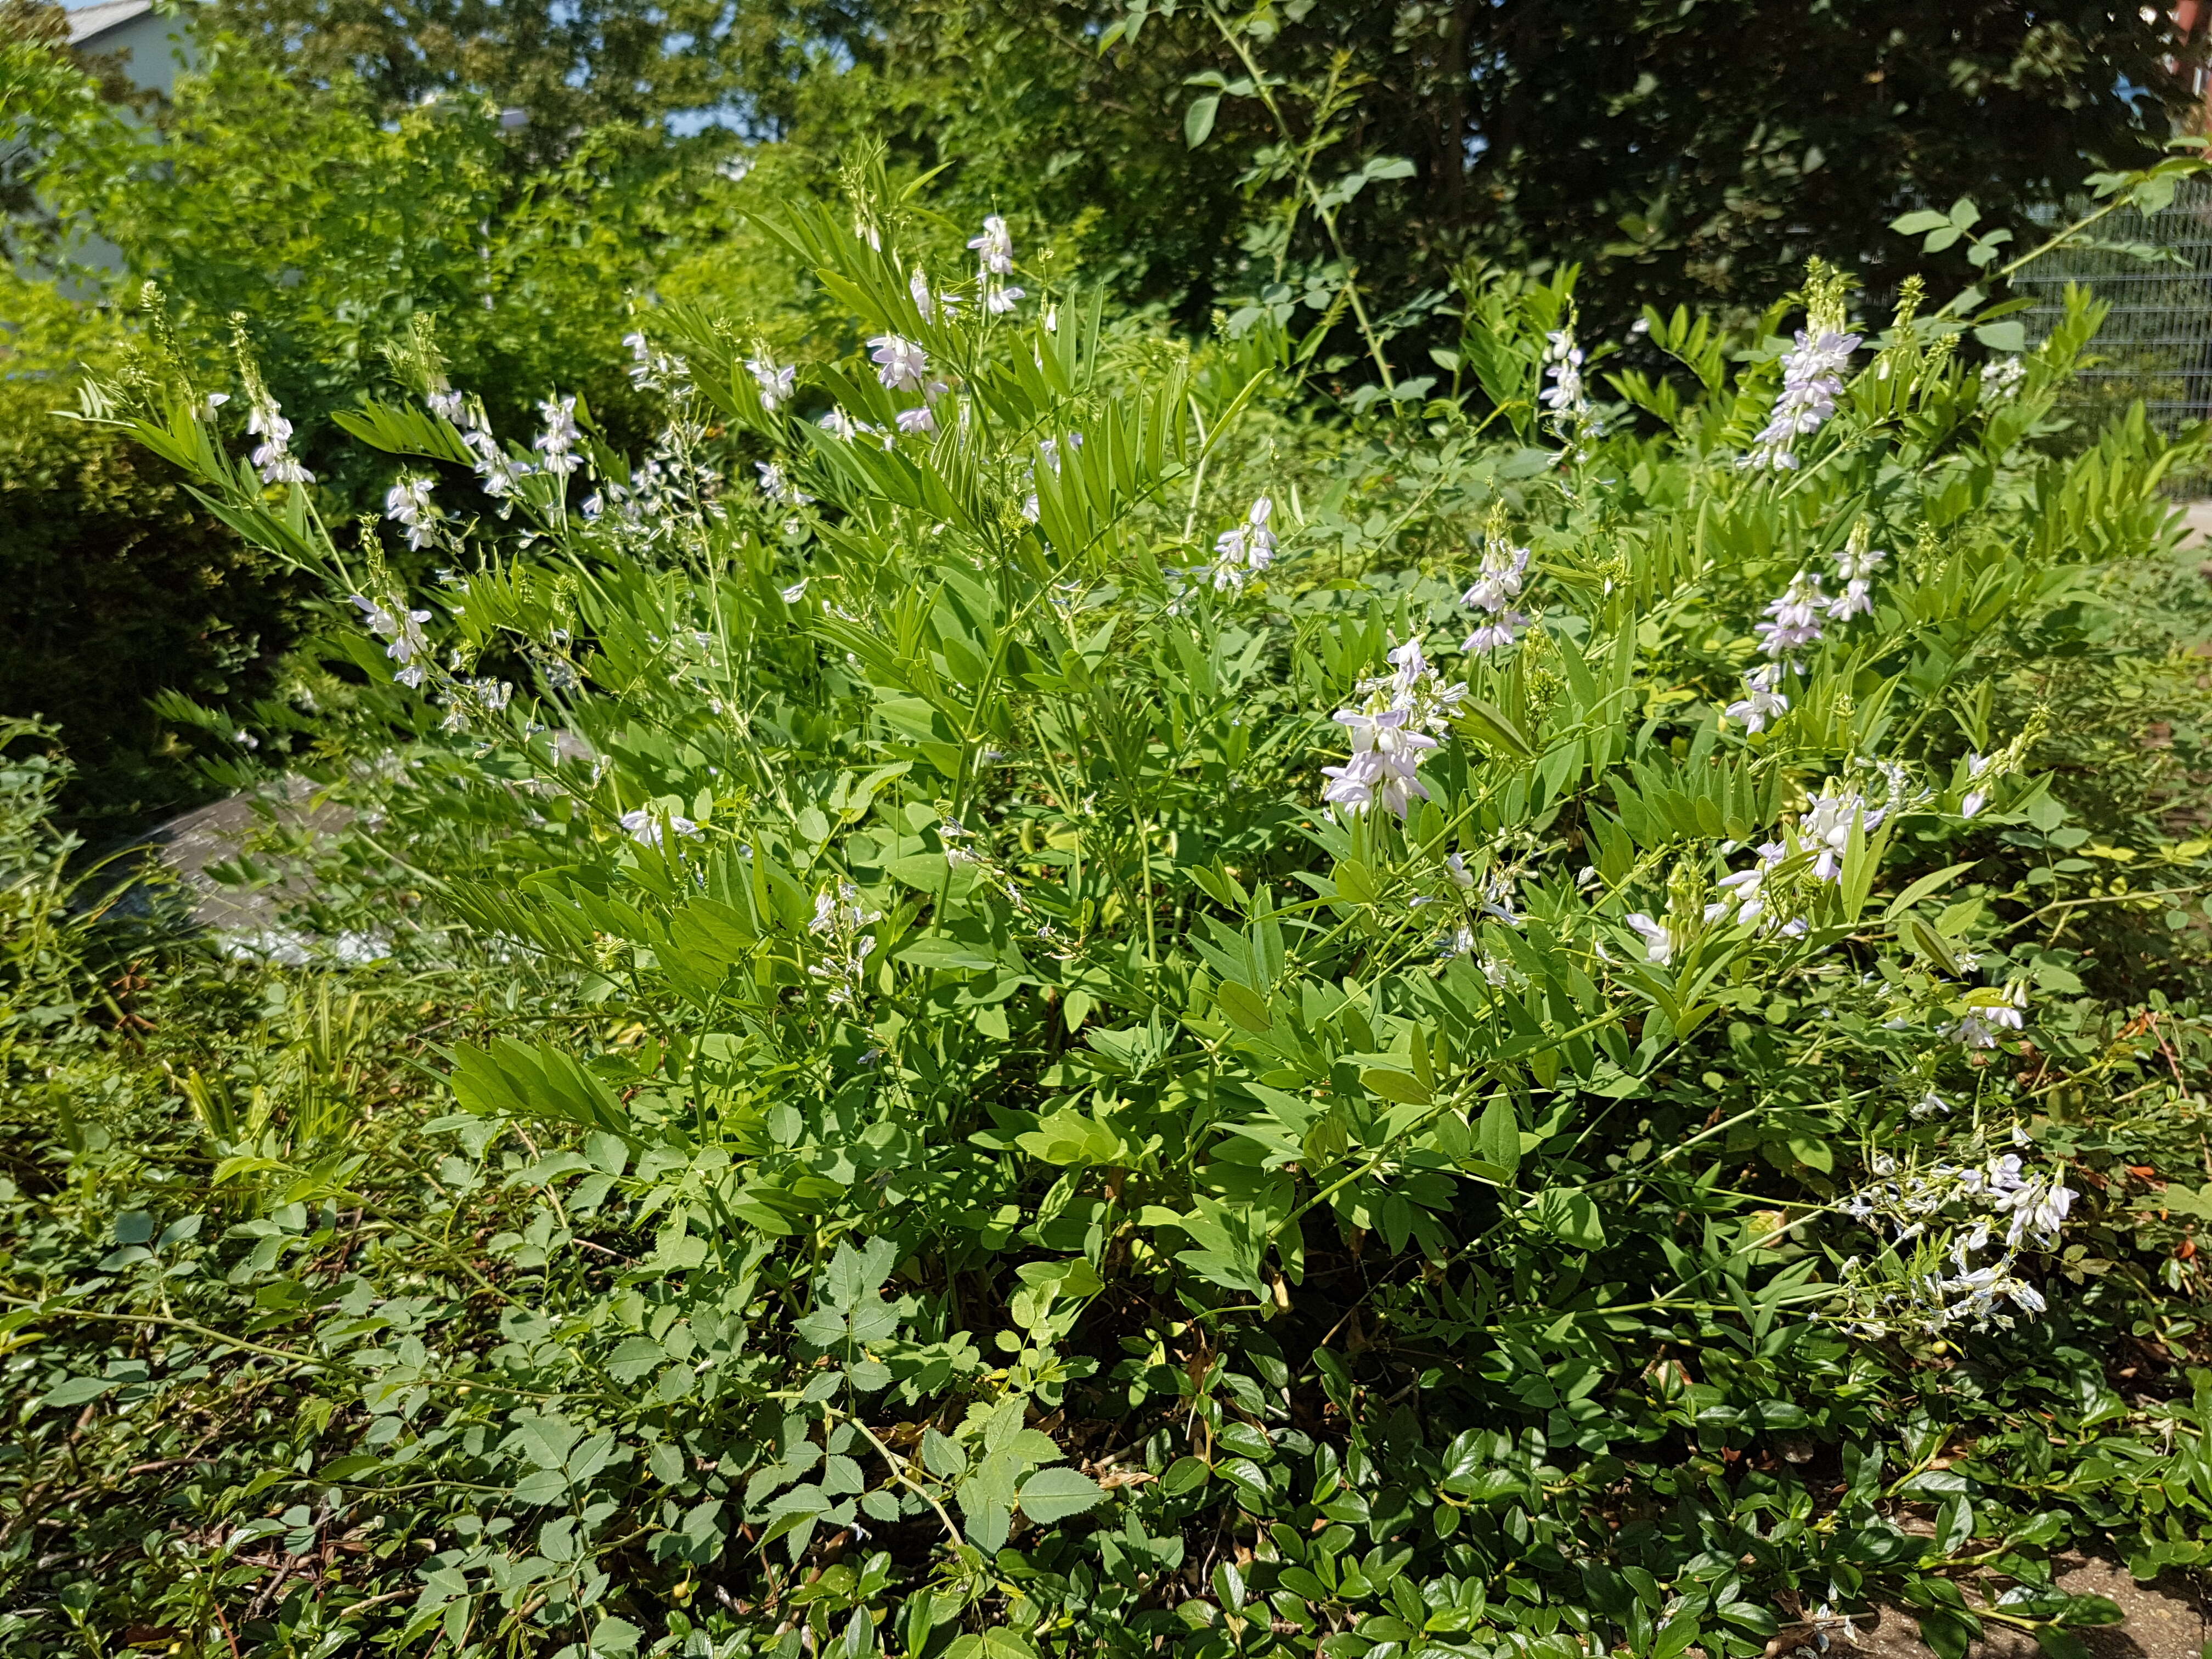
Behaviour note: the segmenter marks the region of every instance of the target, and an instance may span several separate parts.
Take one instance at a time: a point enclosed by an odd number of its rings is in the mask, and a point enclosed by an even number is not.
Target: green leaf
[[[1208,1464],[1200,1458],[1187,1455],[1172,1463],[1161,1479],[1160,1488],[1163,1494],[1169,1497],[1179,1496],[1204,1484],[1211,1474]]]
[[[1903,216],[1893,221],[1888,228],[1893,232],[1907,235],[1919,235],[1935,228],[1949,225],[1950,220],[1947,215],[1932,210],[1920,210]]]
[[[1651,1650],[1651,1659],[1676,1659],[1703,1635],[1700,1616],[1695,1610],[1686,1609],[1678,1613],[1662,1628]]]
[[[969,1460],[966,1452],[957,1442],[933,1428],[925,1430],[921,1447],[922,1460],[925,1468],[941,1480],[956,1480],[967,1473]]]
[[[635,1653],[642,1632],[639,1627],[618,1617],[609,1617],[600,1620],[592,1632],[588,1646],[592,1653],[618,1655]]]
[[[1187,146],[1194,149],[1205,143],[1214,125],[1220,98],[1219,94],[1209,94],[1194,100],[1186,112],[1184,127]]]
[[[1580,1249],[1602,1249],[1607,1238],[1597,1206],[1585,1190],[1570,1188],[1547,1188],[1537,1194],[1530,1207],[1538,1224],[1568,1244]]]
[[[1267,1032],[1273,1028],[1273,1019],[1266,1000],[1246,986],[1233,981],[1224,981],[1214,988],[1215,1005],[1233,1022],[1244,1030],[1256,1034]]]
[[[80,1406],[106,1395],[122,1385],[118,1380],[88,1377],[73,1377],[55,1387],[44,1396],[41,1404],[47,1407],[60,1407]]]
[[[1483,1161],[1504,1172],[1504,1180],[1510,1182],[1517,1170],[1521,1155],[1519,1121],[1512,1102],[1503,1095],[1494,1096],[1486,1105],[1477,1126],[1476,1141]]]
[[[1534,745],[1520,726],[1494,705],[1480,698],[1471,698],[1462,706],[1459,726],[1483,748],[1524,761],[1534,758]]]
[[[1917,879],[1907,886],[1889,905],[1884,915],[1885,925],[1893,925],[1899,916],[1918,901],[1948,884],[1953,878],[1974,866],[1971,861],[1949,866]]]
[[[1361,1083],[1370,1092],[1395,1103],[1415,1105],[1430,1104],[1433,1098],[1432,1092],[1407,1073],[1389,1068],[1370,1068],[1361,1071]]]
[[[605,1367],[609,1375],[619,1382],[634,1383],[652,1374],[668,1357],[661,1344],[642,1336],[629,1338],[619,1345],[609,1357]]]
[[[1095,1480],[1070,1467],[1058,1466],[1040,1470],[1024,1483],[1020,1492],[1020,1508],[1031,1520],[1042,1524],[1049,1524],[1089,1510],[1104,1499],[1105,1493]]]

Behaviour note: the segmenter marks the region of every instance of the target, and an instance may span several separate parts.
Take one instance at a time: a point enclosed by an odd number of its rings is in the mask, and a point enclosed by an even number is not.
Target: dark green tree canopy
[[[1361,191],[1341,211],[1350,258],[1373,283],[1411,295],[1464,258],[1582,263],[1585,305],[1619,316],[1645,300],[1754,304],[1819,253],[1885,286],[1906,249],[1881,228],[1906,208],[1968,196],[2009,222],[2099,169],[2139,165],[2193,107],[2190,76],[2202,47],[2179,41],[2165,11],[2085,0],[2037,4],[1828,0],[1790,8],[1747,0],[1642,0],[1601,8],[1540,0],[1291,0],[1239,11],[1182,0],[215,0],[222,23],[273,46],[308,77],[357,76],[389,106],[465,88],[529,112],[525,154],[541,161],[596,122],[649,124],[708,112],[750,137],[789,140],[828,159],[873,134],[919,168],[959,156],[953,198],[1019,209],[1054,224],[1088,221],[1087,252],[1131,298],[1169,301],[1192,316],[1327,251],[1270,243],[1267,187],[1282,173],[1282,146],[1314,138],[1346,173],[1373,156],[1404,158],[1413,172]],[[1210,99],[1210,122],[1189,119],[1193,101]],[[1275,106],[1253,94],[1256,68]]]

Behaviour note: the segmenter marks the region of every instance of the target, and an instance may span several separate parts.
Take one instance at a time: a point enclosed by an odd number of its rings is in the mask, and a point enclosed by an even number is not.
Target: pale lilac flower
[[[520,482],[535,471],[529,464],[507,453],[489,433],[480,428],[471,428],[464,433],[464,439],[475,456],[475,470],[486,493],[496,498],[509,495]]]
[[[906,434],[933,434],[938,429],[933,410],[926,404],[921,406],[900,410],[896,416],[898,431]]]
[[[1002,216],[994,214],[984,218],[981,234],[967,242],[969,248],[978,252],[982,270],[989,274],[1002,275],[1011,273],[1013,264],[1013,251],[1010,234]]]
[[[1844,592],[1830,602],[1826,613],[1830,620],[1839,623],[1846,622],[1857,615],[1872,613],[1873,608],[1870,598],[1870,583],[1863,579],[1852,579],[1847,582]]]
[[[544,455],[544,470],[564,477],[580,464],[574,451],[583,437],[574,416],[576,399],[573,397],[542,400],[538,407],[546,428],[533,446]]]
[[[1778,690],[1782,667],[1779,663],[1769,663],[1743,676],[1747,696],[1726,707],[1725,713],[1729,718],[1743,720],[1748,733],[1756,734],[1763,731],[1771,720],[1787,711],[1790,705],[1787,695]]]
[[[664,845],[664,831],[671,831],[681,837],[696,838],[702,833],[701,827],[688,817],[679,814],[667,815],[665,818],[647,809],[641,808],[622,814],[618,821],[621,828],[641,844],[659,848]]]
[[[293,424],[282,416],[277,404],[264,391],[250,404],[247,423],[248,434],[263,437],[264,441],[252,452],[251,459],[264,483],[313,483],[313,476],[289,451],[289,441],[294,431]]]
[[[1527,625],[1529,617],[1516,611],[1507,610],[1500,612],[1476,628],[1468,637],[1462,647],[1463,652],[1474,654],[1484,654],[1511,646],[1516,642],[1520,630]]]
[[[1859,336],[1823,329],[1816,337],[1802,330],[1796,332],[1795,348],[1783,354],[1784,385],[1766,427],[1756,436],[1753,449],[1736,462],[1742,468],[1791,470],[1799,465],[1793,449],[1797,440],[1816,432],[1832,415],[1843,387],[1842,373],[1862,341]]]
[[[1974,788],[1966,793],[1961,802],[1961,817],[1970,818],[1978,814],[1986,804],[1989,797],[1985,788]],[[1977,752],[1970,752],[1968,758],[1968,777],[1970,781],[1978,780],[1994,764],[1996,757],[1985,757]]]
[[[1540,398],[1552,412],[1549,418],[1563,434],[1586,421],[1589,412],[1582,372],[1585,356],[1576,344],[1571,327],[1550,331],[1544,356],[1546,378],[1552,383],[1540,393]]]
[[[1664,967],[1671,964],[1676,946],[1670,930],[1644,912],[1629,913],[1625,919],[1627,925],[1641,936],[1645,945],[1646,961],[1649,964]]]
[[[2006,1001],[1992,1006],[1972,1007],[1952,1030],[1954,1037],[1970,1048],[1986,1049],[1996,1047],[1999,1031],[2023,1030],[2027,988],[2023,982],[2015,982],[2008,989]],[[2017,1157],[2009,1159],[2012,1167],[2017,1169]]]
[[[921,346],[892,334],[871,337],[872,357],[878,368],[878,379],[886,388],[896,390],[922,386],[927,369],[927,352]]]
[[[386,498],[386,517],[404,527],[410,549],[419,551],[434,544],[437,536],[436,525],[444,515],[430,499],[434,481],[426,476],[406,477],[387,491]]]
[[[374,633],[387,641],[386,655],[401,665],[394,678],[411,688],[421,686],[426,673],[416,659],[428,657],[431,649],[420,625],[431,618],[430,611],[408,610],[403,603],[388,607],[356,592],[349,598],[363,613],[363,620]]]
[[[924,321],[933,319],[933,307],[930,287],[925,272],[918,267],[909,274],[909,292]]]
[[[792,485],[780,465],[773,462],[756,462],[755,465],[761,477],[763,492],[770,501],[780,506],[794,507],[811,502],[815,498],[799,490]]]
[[[1376,802],[1401,817],[1408,812],[1413,798],[1428,799],[1429,793],[1415,775],[1423,755],[1440,746],[1436,739],[1407,726],[1409,710],[1391,708],[1373,714],[1347,709],[1338,711],[1333,718],[1350,731],[1354,749],[1345,767],[1322,769],[1334,781],[1324,789],[1322,799],[1357,813]]]
[[[633,360],[628,372],[632,383],[641,389],[652,390],[681,389],[689,380],[688,365],[672,355],[653,349],[641,330],[623,336],[623,343],[631,349]]]
[[[1217,592],[1229,587],[1241,591],[1249,576],[1266,570],[1273,561],[1277,543],[1268,526],[1272,511],[1272,498],[1262,496],[1255,499],[1245,522],[1223,532],[1217,539],[1212,578]]]
[[[1797,830],[1801,841],[1819,849],[1812,869],[1815,878],[1828,883],[1840,878],[1841,866],[1854,825],[1869,836],[1881,824],[1887,809],[1869,809],[1863,795],[1855,790],[1838,793],[1832,780],[1812,804]]]
[[[1724,876],[1717,884],[1727,896],[1707,906],[1704,917],[1709,923],[1722,919],[1730,904],[1735,905],[1735,921],[1741,925],[1755,925],[1768,916],[1771,906],[1765,884],[1769,875],[1787,854],[1787,848],[1781,842],[1770,842],[1757,848],[1758,862],[1747,869]]]
[[[1018,301],[1025,296],[1025,290],[1021,287],[993,283],[987,287],[984,295],[985,308],[994,314],[1006,314],[1014,312]]]
[[[1984,401],[1994,402],[2007,399],[2015,395],[2024,383],[2027,374],[2026,364],[2016,356],[1990,361],[1983,367],[1980,377]]]
[[[1760,635],[1764,652],[1771,658],[1780,659],[1824,637],[1820,617],[1830,602],[1822,591],[1819,574],[1800,570],[1782,595],[1766,606],[1767,621],[1754,624],[1754,631]]]
[[[1505,611],[1510,601],[1520,597],[1531,554],[1528,549],[1506,547],[1500,538],[1486,547],[1478,578],[1462,597],[1463,605],[1496,614]]]
[[[841,406],[835,406],[818,421],[817,424],[832,435],[848,441],[863,431],[870,429],[866,424],[856,421]]]
[[[778,366],[767,354],[760,356],[747,359],[745,366],[757,383],[763,408],[771,413],[794,394],[796,365]]]
[[[1835,562],[1838,577],[1848,582],[1870,579],[1875,571],[1887,561],[1887,551],[1867,546],[1865,528],[1863,524],[1854,531],[1844,550],[1837,555]]]
[[[1483,913],[1510,927],[1520,928],[1524,918],[1513,908],[1516,896],[1514,876],[1509,871],[1494,874],[1484,890],[1478,906]]]
[[[795,604],[804,599],[810,578],[802,578],[799,581],[781,591],[781,597],[786,603]]]

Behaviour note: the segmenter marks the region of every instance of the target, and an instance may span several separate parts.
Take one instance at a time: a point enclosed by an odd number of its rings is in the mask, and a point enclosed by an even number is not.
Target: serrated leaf
[[[930,1473],[943,1480],[953,1480],[963,1475],[969,1468],[968,1455],[957,1442],[933,1428],[925,1431],[921,1448],[922,1462]]]
[[[1071,1467],[1057,1466],[1039,1470],[1024,1483],[1020,1491],[1020,1508],[1032,1521],[1047,1525],[1086,1511],[1104,1499],[1105,1493],[1095,1480]]]

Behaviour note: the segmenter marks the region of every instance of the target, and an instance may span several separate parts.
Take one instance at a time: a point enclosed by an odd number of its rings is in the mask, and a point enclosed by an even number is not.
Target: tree
[[[527,118],[527,157],[541,161],[563,151],[579,132],[611,122],[655,127],[672,115],[705,115],[762,137],[779,136],[787,127],[793,88],[808,74],[849,61],[850,47],[865,39],[866,0],[219,0],[211,13],[222,27],[266,45],[310,80],[357,79],[388,111],[446,93],[485,94]]]
[[[1515,264],[1581,263],[1585,307],[1624,322],[1644,301],[1753,305],[1790,283],[1816,253],[1889,287],[1914,251],[1884,229],[1899,211],[1968,196],[2019,234],[2029,214],[2071,191],[2087,171],[2142,166],[2195,106],[2191,76],[2204,44],[2179,40],[2165,11],[2073,0],[2042,6],[1836,0],[1787,9],[1749,0],[1644,0],[1601,8],[1540,0],[1377,0],[1328,6],[1269,0],[1242,10],[1182,0],[927,0],[885,10],[872,33],[865,87],[811,85],[795,132],[803,143],[839,123],[869,120],[922,166],[953,152],[968,157],[956,194],[983,184],[1065,219],[1083,212],[1138,295],[1176,290],[1195,312],[1226,292],[1337,264],[1361,271],[1370,289],[1407,299],[1470,254]],[[1285,202],[1301,154],[1318,189],[1346,191],[1334,210],[1343,255]],[[1413,164],[1403,179],[1364,167],[1392,156]]]

